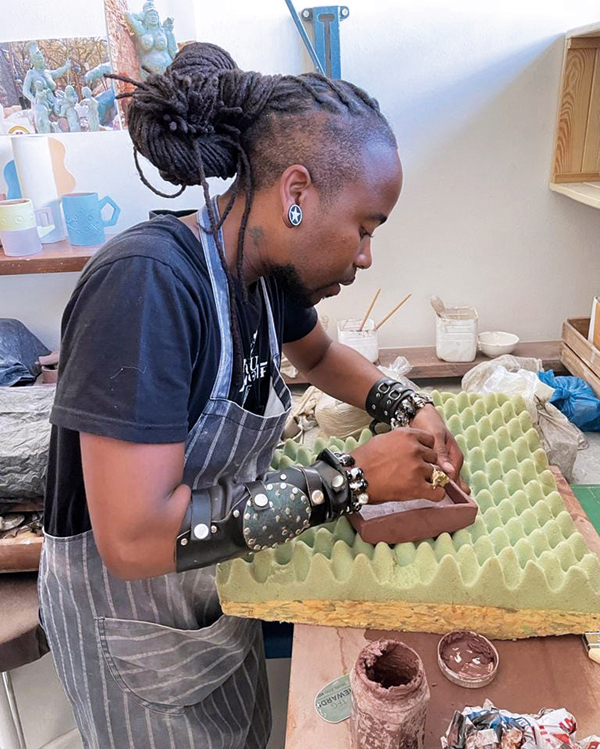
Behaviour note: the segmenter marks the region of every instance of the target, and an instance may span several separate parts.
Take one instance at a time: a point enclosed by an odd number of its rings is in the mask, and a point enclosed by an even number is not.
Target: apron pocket
[[[188,707],[202,701],[231,677],[243,663],[261,630],[256,621],[222,615],[216,622],[205,628],[190,630],[177,629],[150,622],[101,617],[96,620],[99,637],[105,660],[113,676],[123,690],[129,693],[147,708],[170,713],[181,713]]]

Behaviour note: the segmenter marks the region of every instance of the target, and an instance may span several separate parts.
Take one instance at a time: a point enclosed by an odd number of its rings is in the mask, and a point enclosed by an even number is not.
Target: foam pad
[[[291,543],[218,565],[217,581],[222,604],[229,613],[257,615],[257,608],[243,604],[271,602],[275,618],[315,622],[315,618],[301,615],[303,601],[322,609],[318,602],[395,602],[406,604],[442,605],[428,611],[449,617],[448,606],[465,611],[484,606],[513,618],[514,611],[543,612],[542,620],[556,618],[556,624],[540,621],[534,616],[521,617],[522,626],[500,632],[489,626],[486,630],[495,636],[519,636],[584,630],[600,616],[600,562],[577,531],[559,493],[545,453],[522,399],[496,395],[433,393],[435,403],[466,457],[463,472],[479,508],[475,524],[451,535],[444,533],[435,540],[394,545],[365,543],[344,517],[326,526],[309,529]],[[289,440],[274,456],[273,467],[280,470],[294,463],[309,464],[326,444],[347,452],[370,438],[368,430],[357,440],[318,441],[312,451]],[[374,611],[372,616],[364,613],[355,626],[386,626]],[[336,618],[335,611],[324,624],[349,624],[347,612]],[[440,625],[427,631],[446,631],[448,627]],[[402,621],[404,628],[412,628],[410,622]]]

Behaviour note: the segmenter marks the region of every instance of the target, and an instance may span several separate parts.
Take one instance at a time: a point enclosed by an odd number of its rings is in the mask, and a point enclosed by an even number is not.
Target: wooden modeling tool
[[[375,330],[377,330],[388,320],[411,298],[412,294],[408,294],[405,298],[390,311],[375,327]]]
[[[381,287],[376,293],[364,317],[358,330],[358,332],[362,332],[364,326],[376,302],[381,291]]]

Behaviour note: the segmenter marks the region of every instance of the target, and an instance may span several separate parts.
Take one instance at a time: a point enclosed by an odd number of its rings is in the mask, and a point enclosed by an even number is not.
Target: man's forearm
[[[342,344],[332,342],[323,356],[313,368],[303,373],[309,382],[336,399],[346,402],[364,410],[367,395],[372,386],[382,375],[378,368],[356,351]]]

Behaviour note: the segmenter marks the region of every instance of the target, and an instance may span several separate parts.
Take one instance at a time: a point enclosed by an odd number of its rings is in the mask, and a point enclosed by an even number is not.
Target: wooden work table
[[[444,678],[437,664],[438,635],[334,628],[305,625],[295,625],[294,634],[285,749],[306,749],[310,747],[325,747],[329,749],[350,749],[349,720],[333,725],[321,719],[315,711],[314,700],[318,692],[328,683],[350,671],[361,649],[371,641],[383,638],[401,640],[419,653],[423,661],[431,693],[426,726],[425,749],[440,749],[440,738],[445,732],[455,710],[481,705],[486,698],[499,707],[514,711],[536,713],[544,707],[565,707],[573,713],[578,722],[578,737],[583,738],[594,733],[600,734],[600,666],[587,657],[581,639],[576,636],[533,638],[528,640],[495,642],[500,658],[498,675],[493,683],[482,689],[472,690],[456,686]]]
[[[578,722],[578,738],[600,733],[600,666],[589,659],[580,636],[536,638],[514,641],[494,641],[501,659],[498,674],[493,683],[478,691],[455,686],[443,676],[437,664],[437,645],[440,635],[303,625],[295,625],[294,633],[285,749],[303,749],[321,746],[330,749],[350,749],[349,720],[336,724],[327,723],[319,717],[314,708],[314,699],[321,689],[336,678],[349,673],[360,651],[371,641],[384,638],[400,640],[416,650],[423,660],[431,692],[426,727],[425,749],[439,749],[441,737],[445,732],[455,710],[461,711],[467,706],[479,706],[488,698],[498,707],[517,712],[537,713],[544,708],[565,708],[572,712]],[[559,491],[571,516],[590,549],[600,556],[600,538],[560,471],[552,466]]]

